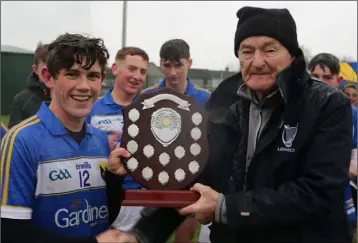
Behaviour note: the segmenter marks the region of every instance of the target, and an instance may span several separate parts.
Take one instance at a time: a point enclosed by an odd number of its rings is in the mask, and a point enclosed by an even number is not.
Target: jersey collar
[[[41,121],[46,127],[53,135],[63,135],[68,134],[68,133],[61,121],[57,118],[51,110],[50,111],[48,105],[49,107],[50,102],[42,102],[41,106],[38,112],[37,111],[37,115]],[[86,134],[92,134],[94,128],[86,123]]]
[[[111,93],[113,89],[112,88],[108,90],[107,91],[104,96],[103,98],[106,105],[111,105],[115,104],[117,105],[114,101]]]
[[[188,96],[193,96],[196,91],[196,90],[191,80],[189,79],[187,79],[187,83],[188,82],[187,88],[184,94]],[[164,78],[159,84],[159,88],[163,88],[165,87],[165,83],[166,81]]]
[[[113,105],[120,106],[120,107],[122,106],[114,102],[112,95],[112,92],[113,88],[112,88],[108,90],[103,97],[104,103],[107,105]],[[136,100],[138,98],[139,94],[138,92],[133,99],[134,100]]]

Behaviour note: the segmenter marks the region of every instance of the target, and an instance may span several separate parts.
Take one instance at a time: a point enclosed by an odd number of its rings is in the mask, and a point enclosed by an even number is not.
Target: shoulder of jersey
[[[193,85],[196,90],[204,92],[210,95],[212,93],[210,91],[199,86],[195,84],[193,84]]]
[[[101,102],[99,101],[103,100],[104,96],[104,95],[97,98],[95,103],[97,102]]]
[[[154,85],[153,85],[145,89],[140,92],[141,94],[149,92],[154,90],[158,88],[159,88],[159,83]]]
[[[40,120],[36,115],[33,116],[27,119],[16,125],[10,129],[9,130],[5,136],[4,141],[7,136],[12,143],[18,136],[19,136],[30,140],[28,141],[33,141],[36,136],[37,138],[37,135],[43,136],[42,132],[38,130],[39,128]]]

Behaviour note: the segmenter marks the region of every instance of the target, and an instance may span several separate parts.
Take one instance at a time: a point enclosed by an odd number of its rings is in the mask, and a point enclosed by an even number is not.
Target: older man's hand
[[[211,188],[207,186],[197,183],[190,189],[197,192],[199,192],[201,196],[199,200],[193,204],[179,210],[180,215],[192,215],[202,224],[208,224],[214,220],[215,216],[215,212],[217,200],[219,196],[219,193],[215,191]]]

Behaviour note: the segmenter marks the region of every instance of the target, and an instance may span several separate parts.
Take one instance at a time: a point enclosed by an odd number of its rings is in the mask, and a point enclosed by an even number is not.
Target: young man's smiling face
[[[129,95],[133,95],[137,93],[139,89],[143,86],[147,76],[148,65],[148,61],[143,58],[142,56],[138,55],[128,55],[122,60],[117,60],[112,66],[112,72],[116,79],[117,87],[119,88]]]
[[[44,70],[44,74],[47,86],[52,90],[52,98],[51,105],[58,107],[58,109],[70,119],[81,119],[86,117],[90,111],[99,94],[104,76],[97,60],[88,70],[84,69],[80,64],[74,63],[70,69],[61,69],[55,78],[51,76],[47,69]],[[85,64],[85,61],[81,62]]]

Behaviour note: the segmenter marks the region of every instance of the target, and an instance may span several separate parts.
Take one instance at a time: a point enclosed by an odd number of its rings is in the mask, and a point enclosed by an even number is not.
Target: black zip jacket
[[[44,83],[40,82],[38,77],[33,71],[27,79],[27,89],[20,92],[14,97],[9,121],[8,128],[10,128],[16,125],[22,121],[36,114],[39,109],[41,105],[42,101],[50,101],[50,94],[49,90]]]
[[[281,106],[275,109],[267,126],[257,144],[255,153],[249,168],[245,171],[250,101],[240,98],[236,93],[243,81],[240,73],[224,80],[212,94],[206,106],[209,113],[208,132],[210,156],[207,166],[199,181],[224,194],[227,212],[227,224],[212,222],[210,239],[212,243],[284,243],[288,242],[315,243],[351,243],[344,204],[343,195],[345,183],[348,179],[348,171],[350,159],[352,132],[351,105],[342,92],[310,77],[306,69],[306,65],[302,52],[291,65],[277,76],[277,85],[284,101]],[[140,242],[163,243],[184,219],[174,208],[144,209],[143,216],[132,231]],[[291,146],[287,145],[288,127],[295,127],[297,132]]]

